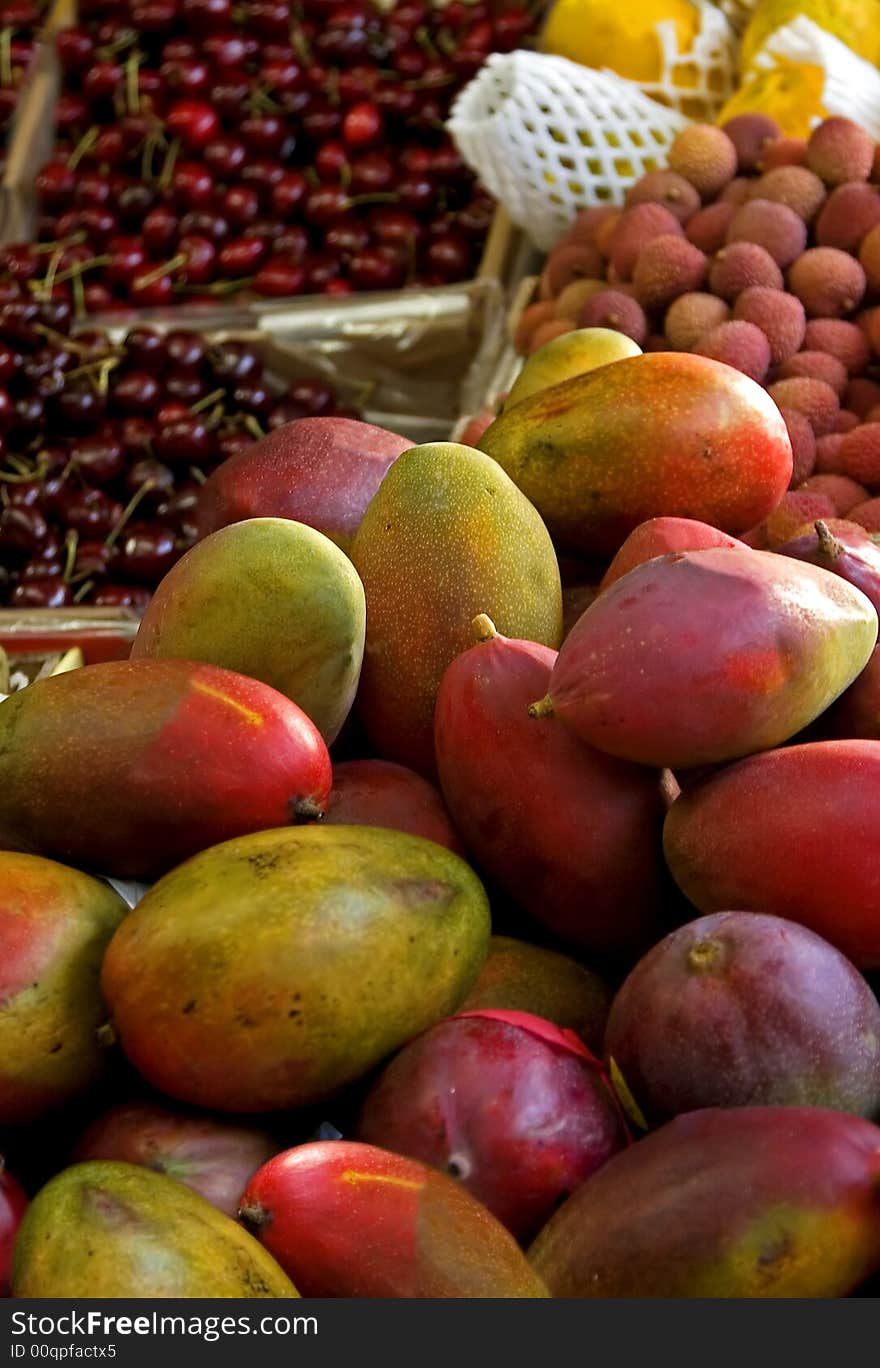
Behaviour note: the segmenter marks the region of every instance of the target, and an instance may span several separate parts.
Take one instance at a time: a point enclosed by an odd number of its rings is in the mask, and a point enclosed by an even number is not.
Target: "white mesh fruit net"
[[[591,70],[561,57],[519,51],[494,55],[457,98],[447,125],[464,159],[506,209],[512,221],[527,231],[538,247],[548,251],[567,228],[579,210],[590,206],[622,203],[626,190],[647,172],[664,166],[668,147],[690,119],[644,95],[638,86],[611,73]]]
[[[758,4],[758,0],[716,0],[717,6],[729,21],[736,35],[741,35],[751,19]]]
[[[880,140],[880,74],[875,67],[854,53],[845,44],[802,14],[787,25],[775,31],[752,61],[751,70],[766,71],[818,67],[824,72],[822,108],[814,117],[814,124],[830,115],[844,116],[860,124],[876,140]]]
[[[638,87],[645,94],[694,120],[712,122],[723,105],[733,92],[737,82],[737,41],[729,20],[715,5],[698,0],[699,27],[689,47],[681,47],[674,20],[662,21],[655,26],[662,55],[662,74],[656,82],[639,82]]]

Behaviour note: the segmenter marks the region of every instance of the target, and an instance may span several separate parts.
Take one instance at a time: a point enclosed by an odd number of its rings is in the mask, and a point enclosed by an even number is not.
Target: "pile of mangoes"
[[[704,355],[651,353],[600,329],[567,349],[568,373],[538,351],[476,446],[421,445],[345,418],[294,421],[218,468],[202,490],[199,541],[169,572],[144,615],[129,661],[90,665],[29,685],[0,704],[0,1122],[9,1171],[0,1184],[0,1278],[16,1297],[340,1297],[848,1296],[880,1273],[880,1007],[870,978],[880,967],[880,667],[877,663],[880,552],[868,533],[840,535],[820,519],[778,552],[749,547],[740,536],[774,514],[792,479],[792,442],[772,397],[744,374]]]

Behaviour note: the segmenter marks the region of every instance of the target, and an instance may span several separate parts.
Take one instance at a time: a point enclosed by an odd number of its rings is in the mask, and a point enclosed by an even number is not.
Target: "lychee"
[[[861,421],[857,415],[850,410],[846,409],[841,409],[836,417],[833,429],[834,432],[844,434],[859,426]],[[875,421],[871,417],[871,412],[867,416],[868,421]]]
[[[666,235],[683,236],[684,230],[676,217],[663,205],[656,203],[644,203],[625,210],[616,224],[610,242],[610,260],[618,281],[630,281],[639,254],[646,243],[657,237]]]
[[[564,288],[553,302],[554,316],[558,318],[576,318],[580,309],[593,294],[607,289],[607,281],[600,279],[580,279],[572,282]]]
[[[865,530],[871,533],[880,533],[880,497],[876,497],[856,506],[848,511],[847,520],[862,526]]]
[[[709,284],[712,291],[730,303],[744,290],[756,286],[781,290],[784,282],[781,270],[766,249],[757,244],[745,242],[736,242],[726,246],[715,256],[710,269]]]
[[[802,139],[783,136],[764,145],[757,168],[760,172],[766,172],[784,166],[806,166],[806,141]]]
[[[804,342],[806,322],[803,306],[796,297],[780,290],[752,286],[737,297],[734,310],[734,317],[754,324],[763,331],[770,345],[772,363],[779,365],[797,352]]]
[[[815,473],[828,474],[843,474],[840,459],[840,449],[843,439],[843,433],[828,433],[816,439],[816,457],[814,469]]]
[[[708,357],[728,365],[740,371],[759,383],[764,380],[770,365],[770,345],[763,332],[753,324],[742,321],[729,321],[720,325],[704,336],[693,349],[696,354]]]
[[[880,423],[868,422],[844,435],[840,450],[840,462],[844,474],[866,486],[873,489],[880,485]]]
[[[802,376],[824,381],[841,397],[848,380],[846,368],[838,359],[824,352],[803,350],[782,363],[778,370],[778,378],[782,379],[798,376]]]
[[[818,247],[807,250],[791,266],[788,273],[788,288],[801,300],[809,317],[838,317],[853,312],[859,305],[866,289],[865,273],[857,260],[836,248]]]
[[[804,350],[825,352],[837,358],[846,368],[850,376],[859,374],[867,365],[870,353],[868,343],[861,329],[854,323],[841,319],[819,318],[809,320],[806,326],[802,343]]]
[[[690,292],[680,296],[670,305],[665,318],[664,329],[669,348],[678,351],[690,351],[704,335],[728,320],[730,316],[730,310],[727,304],[716,296],[707,293]]]
[[[540,279],[540,299],[554,299],[571,281],[579,279],[594,279],[603,275],[603,260],[596,247],[583,243],[569,243],[558,246],[550,253]]]
[[[780,267],[785,269],[803,253],[807,242],[807,229],[802,219],[787,206],[764,199],[757,198],[742,206],[736,213],[727,232],[727,242],[744,241],[753,242],[763,247]]]
[[[830,499],[840,516],[845,516],[849,510],[868,498],[868,489],[847,476],[840,474],[813,474],[803,483],[803,488],[811,492],[821,494]]]
[[[853,121],[843,117],[835,116],[826,119],[813,130],[807,144],[807,166],[829,186],[837,186],[849,181],[866,181],[871,173],[874,157],[874,141],[866,131]]]
[[[576,323],[572,320],[553,319],[539,325],[531,335],[526,347],[526,353],[529,357],[548,342],[575,330]]]
[[[537,327],[554,319],[554,302],[549,300],[532,304],[524,310],[516,324],[512,339],[515,350],[521,354],[525,354],[531,338]]]
[[[668,151],[667,158],[669,167],[693,185],[704,201],[715,197],[735,175],[737,168],[737,152],[734,144],[725,132],[716,126],[703,123],[693,123],[684,128],[675,138]]]
[[[726,186],[719,198],[720,202],[733,204],[736,208],[747,202],[752,196],[755,182],[751,178],[743,177],[737,177]]]
[[[794,377],[774,382],[767,390],[780,408],[793,408],[804,414],[810,422],[817,437],[824,435],[832,430],[833,423],[840,406],[838,397],[834,390],[823,381],[802,377]]]
[[[833,247],[856,254],[865,236],[880,222],[880,195],[876,188],[864,182],[849,182],[834,189],[826,201],[815,224],[816,245]]]
[[[683,225],[700,207],[700,195],[689,182],[672,170],[665,168],[648,172],[628,190],[625,199],[625,206],[629,208],[641,203],[652,202],[664,204]]]
[[[727,231],[737,211],[735,205],[719,201],[701,209],[689,220],[686,231],[687,239],[708,255],[712,255],[724,245],[727,235]]]
[[[608,289],[592,294],[577,315],[578,326],[582,328],[600,327],[613,330],[626,335],[640,346],[644,343],[648,334],[648,324],[643,310],[636,300],[618,290]]]
[[[794,409],[780,408],[781,412],[787,428],[790,442],[792,447],[793,465],[790,488],[796,488],[811,474],[815,466],[816,452],[816,438],[811,425],[805,415]]]
[[[857,377],[849,381],[843,396],[843,406],[857,414],[860,419],[864,420],[870,410],[880,403],[880,385],[866,378]]]
[[[755,197],[782,204],[794,211],[806,223],[810,224],[826,200],[826,189],[822,182],[812,171],[800,166],[782,166],[764,173],[755,186]]]
[[[757,170],[765,145],[781,137],[781,130],[774,120],[762,113],[738,115],[723,124],[722,129],[733,143],[737,156],[738,172],[751,172]]]
[[[865,273],[870,289],[875,292],[880,291],[880,225],[877,225],[868,232],[862,241],[859,249],[858,258]]]
[[[837,511],[833,503],[825,495],[802,491],[792,491],[785,494],[779,505],[765,520],[765,529],[768,547],[772,550],[788,541],[802,524],[829,517],[834,517]]]
[[[646,244],[639,255],[633,274],[633,282],[638,300],[647,309],[664,307],[681,294],[700,289],[708,269],[708,258],[685,239],[669,234],[654,239]]]

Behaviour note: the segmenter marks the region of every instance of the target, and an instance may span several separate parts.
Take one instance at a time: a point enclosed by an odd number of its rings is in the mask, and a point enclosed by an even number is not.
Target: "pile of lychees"
[[[771,521],[750,535],[756,545],[774,547],[812,518],[843,518],[880,533],[880,151],[867,131],[843,117],[827,118],[806,140],[783,137],[776,123],[762,114],[736,116],[722,127],[694,123],[679,134],[669,151],[667,168],[649,172],[628,191],[624,206],[584,210],[549,256],[540,281],[540,301],[523,312],[514,342],[525,355],[577,327],[610,327],[628,335],[644,349],[690,351],[726,363],[765,385],[785,416],[794,450],[793,489]]]

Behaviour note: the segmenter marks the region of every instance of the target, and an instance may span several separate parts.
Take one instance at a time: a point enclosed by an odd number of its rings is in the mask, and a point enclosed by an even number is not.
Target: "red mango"
[[[464,852],[440,793],[435,786],[414,771],[394,762],[370,759],[341,762],[333,767],[333,786],[324,820],[325,824],[345,824],[381,826],[430,839],[460,855]]]

